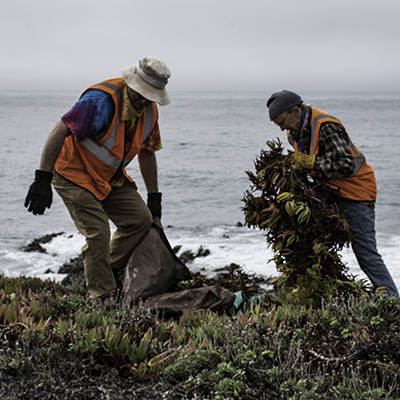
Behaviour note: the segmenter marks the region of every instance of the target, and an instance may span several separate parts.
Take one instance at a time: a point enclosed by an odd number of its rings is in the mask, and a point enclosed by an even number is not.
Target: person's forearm
[[[39,169],[45,171],[52,172],[56,161],[60,153],[66,137],[70,135],[71,133],[63,121],[60,120],[54,127],[50,133],[44,147],[41,160],[40,167]]]
[[[148,193],[154,193],[158,192],[157,166],[155,153],[141,150],[138,156],[138,160],[141,173]]]

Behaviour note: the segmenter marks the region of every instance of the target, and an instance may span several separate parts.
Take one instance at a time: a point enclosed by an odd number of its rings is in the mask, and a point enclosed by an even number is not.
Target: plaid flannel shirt
[[[321,180],[350,176],[355,168],[355,162],[349,147],[350,139],[344,128],[339,124],[330,122],[326,122],[321,125],[319,136],[319,153],[315,161],[315,168],[318,172]],[[302,130],[300,138],[302,150],[305,154],[310,154],[309,150],[311,143],[311,108],[307,106],[305,126]]]

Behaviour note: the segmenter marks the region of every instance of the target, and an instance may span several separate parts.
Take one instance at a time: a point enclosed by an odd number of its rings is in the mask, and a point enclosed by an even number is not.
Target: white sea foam
[[[209,231],[200,233],[195,231],[179,235],[171,231],[169,235],[171,244],[183,246],[178,254],[190,249],[195,254],[200,246],[211,251],[210,256],[196,258],[189,266],[194,270],[202,270],[211,276],[215,273],[215,270],[231,263],[239,264],[244,270],[257,275],[265,277],[277,276],[278,273],[273,262],[268,262],[273,256],[273,252],[267,246],[264,234],[260,231],[234,227],[213,227]],[[400,236],[394,236],[382,234],[378,235],[378,244],[379,250],[397,286],[400,288],[400,271],[397,267],[400,263]],[[349,268],[349,273],[360,279],[368,279],[360,268],[351,248],[345,248],[340,252],[343,261]]]
[[[256,229],[250,229],[243,227],[221,225],[217,226],[191,229],[175,228],[165,228],[165,232],[172,247],[181,246],[177,254],[181,255],[186,251],[191,251],[195,256],[201,247],[205,250],[209,250],[210,254],[204,257],[198,257],[186,264],[193,273],[198,271],[210,277],[215,276],[217,270],[233,263],[238,264],[245,272],[266,278],[277,276],[278,273],[273,262],[267,263],[273,257],[273,253],[267,246],[264,233]],[[84,237],[77,233],[65,233],[54,238],[48,243],[41,245],[46,249],[46,253],[32,252],[24,252],[20,250],[0,250],[0,257],[6,260],[10,268],[2,269],[6,276],[26,275],[59,281],[64,278],[66,274],[57,274],[58,270],[61,265],[80,254],[80,250],[85,242]],[[379,249],[390,271],[397,286],[400,287],[400,271],[397,267],[400,261],[400,254],[398,250],[400,245],[400,236],[378,235]],[[343,262],[348,265],[350,273],[360,279],[366,279],[365,275],[361,270],[351,249],[345,248],[341,253]],[[50,269],[52,273],[44,273]]]
[[[40,245],[46,250],[46,253],[36,252],[38,251],[28,252],[23,251],[20,249],[9,249],[0,251],[0,258],[4,260],[4,263],[7,267],[0,268],[6,276],[14,277],[19,275],[34,276],[46,279],[53,279],[60,282],[66,275],[64,274],[58,274],[59,267],[72,258],[76,257],[80,254],[80,250],[85,241],[84,237],[78,234],[63,234],[54,238],[49,242]],[[52,272],[45,273],[49,270]]]
[[[267,264],[268,259],[272,258],[272,252],[266,247],[264,234],[257,230],[249,229],[242,227],[217,226],[208,229],[178,233],[173,230],[167,230],[167,234],[172,246],[182,245],[178,255],[189,250],[196,254],[200,247],[209,250],[210,254],[205,257],[198,257],[188,264],[193,271],[201,271],[209,276],[213,276],[216,270],[224,267],[232,263],[240,265],[243,270],[252,273],[256,273],[261,276],[268,277],[276,274],[273,266]]]

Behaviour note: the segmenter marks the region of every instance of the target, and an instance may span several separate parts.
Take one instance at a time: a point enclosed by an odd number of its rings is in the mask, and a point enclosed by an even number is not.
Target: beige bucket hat
[[[165,88],[168,82],[168,79],[171,75],[169,68],[159,59],[153,56],[147,56],[132,66],[121,69],[121,72],[127,85],[145,98],[153,102],[157,102],[162,106],[169,104],[171,100]]]

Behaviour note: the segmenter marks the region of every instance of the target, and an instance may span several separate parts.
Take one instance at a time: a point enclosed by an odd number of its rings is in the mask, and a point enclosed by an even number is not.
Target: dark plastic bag
[[[178,292],[161,294],[161,295],[149,297],[145,303],[145,306],[151,309],[157,310],[168,316],[179,316],[184,310],[189,309],[192,311],[203,311],[208,309],[215,312],[222,312],[229,311],[233,305],[236,297],[234,293],[224,288],[217,286],[211,286],[209,287],[205,287],[185,290]]]
[[[174,254],[166,237],[159,219],[155,218],[149,231],[133,251],[131,256],[124,271],[124,279],[122,291],[124,302],[137,302],[148,297],[165,293],[174,285],[180,281],[192,279],[190,271],[180,259]]]

